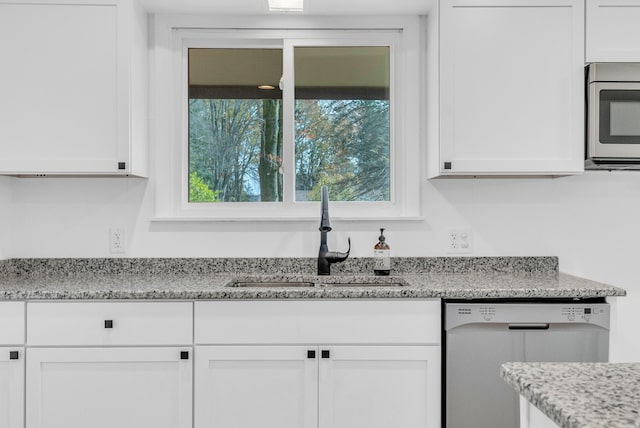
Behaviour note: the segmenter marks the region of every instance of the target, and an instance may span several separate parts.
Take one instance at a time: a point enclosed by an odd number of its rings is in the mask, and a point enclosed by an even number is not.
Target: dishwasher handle
[[[508,325],[508,329],[511,330],[548,330],[551,324],[547,323],[511,323],[509,324]]]

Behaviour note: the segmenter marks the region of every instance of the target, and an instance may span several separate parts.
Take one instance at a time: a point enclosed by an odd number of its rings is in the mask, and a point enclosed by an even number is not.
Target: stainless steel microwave
[[[595,63],[588,66],[588,92],[587,109],[588,113],[587,122],[588,126],[587,139],[587,167],[594,164],[597,169],[640,169],[640,63]]]

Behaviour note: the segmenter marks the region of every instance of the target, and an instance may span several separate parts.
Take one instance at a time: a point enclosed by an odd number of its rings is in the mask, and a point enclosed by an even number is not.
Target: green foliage
[[[296,105],[296,190],[304,192],[307,200],[319,200],[321,186],[327,184],[332,200],[349,201],[385,201],[390,199],[390,158],[389,103],[385,100],[297,100]]]
[[[189,176],[189,202],[219,202],[218,196],[220,192],[211,190],[201,177],[200,177],[196,171],[192,171]]]
[[[189,104],[189,134],[190,201],[219,201],[224,202],[263,201],[282,201],[282,195],[282,101],[255,99],[190,99]],[[327,185],[333,201],[390,201],[390,135],[389,102],[385,100],[330,100],[307,99],[295,101],[295,175],[297,200],[319,200],[321,185]]]
[[[247,185],[252,181],[257,181],[257,169],[262,128],[261,107],[261,100],[249,99],[189,99],[189,160],[190,172],[196,171],[209,188],[219,193],[219,200],[225,202],[240,202],[254,200],[256,191]]]

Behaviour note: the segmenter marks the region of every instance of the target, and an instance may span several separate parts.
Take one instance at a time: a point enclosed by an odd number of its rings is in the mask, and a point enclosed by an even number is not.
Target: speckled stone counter
[[[525,398],[562,428],[606,428],[640,427],[640,363],[505,363],[501,369],[501,376]]]
[[[439,257],[435,258],[394,258],[391,277],[378,277],[373,275],[373,259],[355,257],[342,264],[332,266],[332,276],[315,276],[316,260],[312,258],[212,259],[17,259],[4,262],[0,276],[0,300],[59,299],[266,299],[347,298],[559,298],[621,296],[626,294],[623,289],[558,272],[558,262],[556,257]],[[237,282],[257,282],[261,281],[306,282],[308,286],[264,287],[236,287]]]

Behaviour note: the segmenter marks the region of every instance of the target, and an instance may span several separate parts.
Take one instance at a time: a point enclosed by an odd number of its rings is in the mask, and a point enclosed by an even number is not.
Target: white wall
[[[12,222],[11,219],[12,210],[11,199],[11,181],[14,179],[7,177],[0,177],[0,260],[9,258],[10,240],[10,231]]]
[[[423,182],[422,194],[424,222],[353,223],[333,221],[329,244],[331,249],[345,250],[347,235],[352,237],[354,257],[369,257],[378,235],[377,227],[386,227],[388,240],[394,256],[446,256],[446,232],[450,227],[470,227],[473,235],[473,256],[559,255],[561,271],[624,287],[629,295],[618,300],[613,338],[613,360],[640,360],[640,343],[633,329],[637,322],[636,309],[640,300],[640,172],[598,172],[573,177],[513,179],[442,179]],[[125,178],[24,178],[12,180],[13,191],[9,193],[6,182],[0,181],[0,197],[12,194],[13,218],[10,229],[11,249],[0,244],[0,254],[12,257],[110,257],[108,231],[110,227],[125,227],[128,244],[127,257],[315,257],[319,244],[318,222],[275,223],[152,223],[154,204],[153,180]]]
[[[451,227],[470,227],[473,234],[473,255],[558,255],[564,271],[619,281],[627,279],[624,274],[635,263],[640,234],[640,172],[588,172],[580,176],[560,178],[498,179],[441,179],[422,182],[423,221],[360,223],[333,221],[334,230],[330,234],[330,247],[339,249],[346,244],[346,236],[352,236],[354,256],[369,257],[378,235],[378,227],[385,227],[394,256],[427,256],[446,255],[446,232]],[[158,223],[149,221],[154,214],[153,180],[133,178],[13,178],[12,257],[110,257],[107,232],[111,226],[127,228],[129,257],[209,257],[316,256],[319,241],[318,221],[288,223],[258,222],[222,223]],[[0,196],[8,194],[7,184],[0,180]]]

